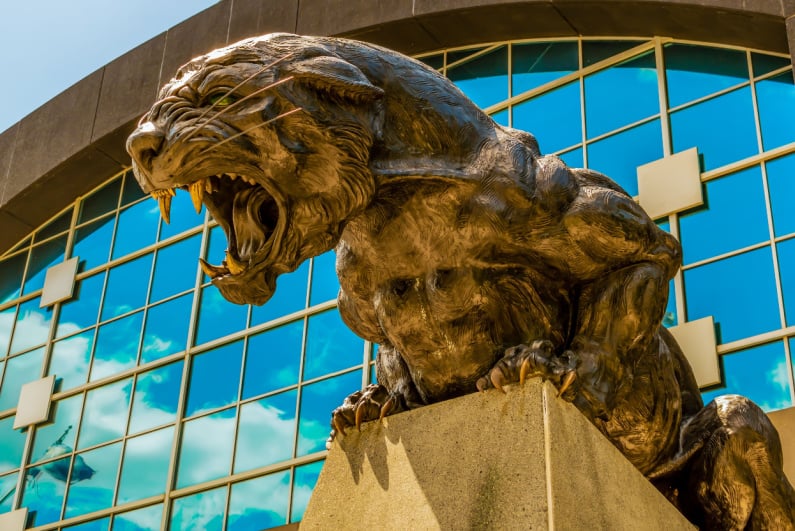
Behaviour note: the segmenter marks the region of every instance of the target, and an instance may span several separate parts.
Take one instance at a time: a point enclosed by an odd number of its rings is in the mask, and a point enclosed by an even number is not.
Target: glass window
[[[32,248],[25,278],[23,293],[28,294],[43,288],[47,269],[52,266],[63,262],[67,239],[67,235],[62,236],[41,244]]]
[[[64,212],[38,230],[35,235],[35,241],[39,242],[69,229],[70,228],[73,209],[69,208]]]
[[[113,531],[149,531],[160,528],[163,508],[162,504],[155,505],[115,515],[113,519]]]
[[[578,70],[578,45],[576,41],[568,42],[551,42],[516,44],[512,45],[512,90],[514,95],[536,88],[565,75]]]
[[[781,280],[786,320],[788,326],[795,325],[795,239],[791,239],[777,244],[777,250]]]
[[[199,255],[202,234],[198,234],[158,250],[156,254],[150,301],[156,301],[193,288],[195,284],[195,275],[197,259]]]
[[[509,122],[510,118],[509,109],[504,109],[504,110],[491,114],[490,116],[494,121],[500,125],[507,127],[509,126]]]
[[[701,394],[706,404],[717,396],[728,394],[742,394],[753,401],[766,411],[780,409],[792,406],[790,395],[789,371],[785,355],[783,342],[779,341],[720,356],[725,380],[725,386]]]
[[[660,108],[655,60],[653,51],[611,67],[588,76],[584,80],[587,137],[592,138],[629,124],[659,113]]]
[[[531,132],[537,138],[542,152],[547,153],[553,153],[582,142],[580,97],[579,82],[573,82],[519,104],[513,107],[513,127]],[[554,108],[554,112],[549,111]]]
[[[176,194],[172,199],[170,214],[170,224],[161,219],[160,240],[166,239],[202,224],[204,220],[204,213],[196,213],[189,193],[185,192],[181,192]],[[191,257],[193,263],[198,256],[198,252]]]
[[[160,215],[159,207],[157,201],[143,201],[120,211],[112,256],[115,259],[155,243]]]
[[[708,47],[698,45],[670,44],[665,46],[664,52],[669,106],[675,107],[746,81],[748,77],[747,59],[744,52],[734,50]]]
[[[756,166],[705,183],[705,205],[680,216],[680,237],[683,249],[684,263],[688,264],[768,240],[769,236],[762,178],[760,168]]]
[[[109,270],[107,285],[102,309],[101,320],[106,320],[139,308],[145,304],[151,270],[153,254],[149,253],[133,260],[117,266]]]
[[[603,60],[630,49],[642,43],[644,41],[592,41],[584,40],[582,44],[583,62],[583,66],[589,66]]]
[[[291,273],[279,275],[276,282],[276,290],[271,299],[265,305],[252,307],[251,324],[252,326],[304,309],[306,304],[309,265],[310,261],[308,260],[302,263],[297,270]],[[322,286],[318,286],[318,291],[322,291]],[[333,263],[330,271],[334,273]],[[334,283],[338,285],[335,274]]]
[[[138,375],[136,383],[129,429],[130,434],[146,430],[175,421],[181,386],[183,367],[183,361],[176,362],[146,372]]]
[[[90,380],[94,381],[120,372],[135,366],[140,345],[143,312],[139,311],[131,315],[100,326],[98,330],[91,372]]]
[[[107,517],[99,519],[62,528],[63,531],[107,531],[110,521],[110,517]]]
[[[287,523],[287,514],[290,491],[290,471],[284,471],[233,484],[231,488],[227,526],[227,531],[258,531]]]
[[[674,153],[697,147],[702,159],[702,170],[707,171],[753,155],[757,153],[756,131],[749,86],[700,103],[673,113],[670,117]]]
[[[74,297],[61,304],[57,326],[56,337],[62,337],[73,333],[77,331],[94,325],[97,321],[99,307],[105,276],[104,272],[81,280],[76,283]]]
[[[246,399],[298,383],[303,330],[303,318],[250,337],[248,343],[243,383],[242,398]]]
[[[222,486],[215,489],[175,499],[173,502],[169,530],[174,531],[202,530],[207,531],[221,531],[223,525],[227,494],[227,486]]]
[[[764,151],[795,141],[795,128],[791,127],[795,119],[795,84],[793,84],[793,75],[791,71],[760,81],[756,83],[756,92]]]
[[[118,204],[119,192],[121,185],[121,179],[115,179],[106,185],[81,201],[80,204],[80,212],[78,216],[78,223],[82,223],[100,216],[116,209]]]
[[[433,69],[438,70],[444,66],[444,53],[436,54],[419,58],[417,59],[424,63]]]
[[[0,419],[0,473],[5,473],[12,470],[20,468],[22,464],[21,460],[27,433],[13,429],[14,416]],[[6,493],[0,489],[0,497]]]
[[[0,304],[10,301],[18,297],[21,293],[20,289],[24,270],[29,252],[25,251],[0,261]]]
[[[241,405],[240,416],[236,447],[234,473],[236,473],[276,463],[291,458],[293,454],[296,420],[296,410],[297,391],[293,390]]]
[[[98,266],[105,264],[108,260],[115,221],[115,216],[109,216],[83,226],[76,230],[74,246],[70,256],[79,257],[79,271],[86,271]]]
[[[21,387],[26,383],[39,379],[41,375],[43,358],[44,358],[44,347],[15,357],[10,358],[6,362],[6,366],[3,377],[2,387],[0,387],[0,411],[17,407]]]
[[[83,384],[87,381],[89,365],[94,337],[94,328],[85,332],[54,343],[51,354],[48,375],[55,375],[59,391],[65,391]]]
[[[78,441],[78,449],[82,449],[122,437],[126,430],[132,386],[132,377],[106,385],[87,392]]]
[[[6,497],[0,497],[0,514],[12,511],[12,502],[14,501],[13,494],[16,490],[16,486],[19,474],[15,472],[0,477],[0,492]]]
[[[685,293],[688,320],[693,320],[712,315],[716,321],[718,342],[725,343],[777,329],[780,324],[777,296],[772,266],[773,262],[770,248],[766,247],[684,271]],[[751,270],[755,274],[747,274]]]
[[[124,174],[124,182],[123,186],[121,204],[126,205],[142,198],[146,196],[138,184],[131,169]]]
[[[308,503],[311,493],[315,486],[319,475],[325,461],[318,461],[295,468],[295,478],[293,492],[293,499],[291,517],[290,522],[296,522],[302,519]]]
[[[57,401],[53,404],[54,410],[51,414],[54,422],[50,424],[40,424],[35,428],[33,449],[31,455],[30,462],[35,463],[53,458],[71,452],[74,446],[77,430],[75,429],[78,425],[83,397],[82,393],[68,398]]]
[[[17,307],[13,306],[0,312],[0,359],[6,356],[10,343],[13,327],[15,320]]]
[[[558,156],[564,161],[564,163],[571,168],[580,168],[584,167],[583,152],[582,148],[576,148],[576,149],[562,153]]]
[[[230,473],[235,430],[235,408],[231,408],[186,422],[183,426],[183,432],[179,462],[177,484],[177,489],[226,476]]]
[[[190,317],[193,301],[193,292],[185,295],[151,307],[147,311],[146,322],[141,359],[142,364],[182,351],[186,348],[188,331],[190,324]]]
[[[754,76],[757,77],[781,68],[787,67],[791,65],[790,59],[785,57],[774,56],[766,54],[751,52],[753,71]]]
[[[41,526],[56,521],[60,519],[64,498],[66,483],[71,464],[71,455],[57,460],[46,463],[40,466],[27,469],[23,493],[20,506],[28,508],[29,526]]]
[[[588,145],[588,164],[590,168],[605,174],[615,181],[627,191],[631,197],[638,195],[637,174],[637,167],[663,157],[662,136],[659,118],[649,122],[603,139]]]
[[[185,416],[189,416],[233,403],[237,400],[239,386],[243,347],[243,341],[238,341],[214,349],[208,352],[193,356],[191,369],[189,390]]]
[[[795,211],[792,207],[791,197],[795,197],[795,154],[785,156],[775,159],[766,163],[766,168],[773,220],[775,236],[781,236],[795,232]]]
[[[49,332],[52,315],[52,308],[40,308],[40,298],[34,298],[20,305],[16,316],[16,321],[9,354],[14,354],[31,348],[38,345],[45,343],[49,336]]]
[[[118,504],[139,500],[151,496],[159,495],[164,493],[169,469],[173,438],[174,428],[169,427],[140,436],[128,439],[125,444],[124,462],[122,466],[117,499]]]
[[[506,46],[502,46],[495,50],[454,67],[448,67],[447,76],[457,86],[479,107],[484,108],[508,98],[508,50]],[[448,56],[448,64],[453,62]]]
[[[202,288],[194,344],[199,345],[212,340],[220,338],[245,328],[249,306],[233,304],[225,300],[218,289],[210,285]]]
[[[325,450],[325,444],[330,432],[330,425],[331,411],[340,405],[347,396],[362,388],[362,372],[358,370],[332,378],[308,385],[302,388],[299,423],[298,446],[298,456],[306,455],[315,452]]]
[[[337,310],[333,309],[309,317],[308,322],[306,352],[303,379],[308,380],[325,374],[361,364],[363,360],[363,340],[357,336],[343,323]]]
[[[312,284],[310,296],[310,306],[336,299],[340,288],[339,281],[336,274],[336,255],[334,251],[330,251],[313,258],[312,279]]]
[[[122,443],[119,442],[94,449],[75,456],[70,478],[70,484],[64,517],[67,518],[108,508],[113,504],[113,497],[116,481]]]

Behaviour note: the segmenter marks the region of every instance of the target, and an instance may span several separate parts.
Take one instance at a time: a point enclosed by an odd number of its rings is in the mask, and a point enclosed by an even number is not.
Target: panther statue
[[[222,265],[201,264],[225,298],[236,303],[264,304],[275,290],[277,276],[294,270],[305,260],[336,247],[340,313],[348,326],[361,337],[380,345],[376,361],[377,384],[351,395],[332,415],[332,438],[360,423],[479,390],[498,389],[533,376],[550,380],[599,430],[695,524],[712,529],[795,528],[795,493],[783,473],[779,436],[761,409],[741,396],[723,396],[704,407],[691,370],[673,337],[661,325],[669,282],[680,266],[680,243],[657,226],[621,187],[596,171],[568,168],[558,157],[541,155],[533,135],[497,125],[439,73],[398,53],[369,44],[342,39],[272,34],[219,49],[183,65],[129,138],[127,145],[140,186],[158,200],[166,220],[176,188],[189,191],[198,211],[204,203],[228,236],[228,251]]]

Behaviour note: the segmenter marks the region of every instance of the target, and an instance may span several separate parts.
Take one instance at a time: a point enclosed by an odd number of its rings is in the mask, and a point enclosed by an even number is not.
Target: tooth
[[[227,268],[212,265],[207,262],[201,258],[199,258],[200,267],[204,273],[212,279],[213,279],[228,273],[229,272]]]
[[[231,253],[227,249],[226,254],[226,265],[229,270],[233,275],[237,275],[245,270],[245,264],[234,258]]]
[[[227,176],[232,180],[233,180],[237,179],[238,175],[239,174],[231,173]]]
[[[172,197],[170,194],[166,194],[157,198],[159,205],[161,216],[168,225],[170,222],[170,212]]]
[[[196,181],[189,186],[189,190],[194,207],[197,214],[201,212],[202,206],[202,201],[205,189],[205,184],[201,181]]]
[[[213,192],[212,187],[212,183],[210,178],[207,178],[204,182],[205,188],[205,192],[209,194],[211,194]]]

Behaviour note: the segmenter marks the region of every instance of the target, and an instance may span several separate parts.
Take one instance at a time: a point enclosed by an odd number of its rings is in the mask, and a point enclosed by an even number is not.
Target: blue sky
[[[128,1],[108,0],[10,0],[3,3],[0,21],[0,132],[4,131],[35,109],[68,87],[125,52],[198,12],[218,2],[218,0],[135,0]]]

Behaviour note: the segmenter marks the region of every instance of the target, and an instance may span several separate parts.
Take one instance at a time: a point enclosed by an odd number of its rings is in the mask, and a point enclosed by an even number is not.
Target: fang
[[[236,275],[246,270],[245,264],[234,258],[228,250],[226,253],[226,264],[230,272],[234,275]]]
[[[197,181],[189,186],[189,190],[194,208],[197,214],[201,212],[202,206],[202,201],[205,190],[205,183],[201,181]]]

